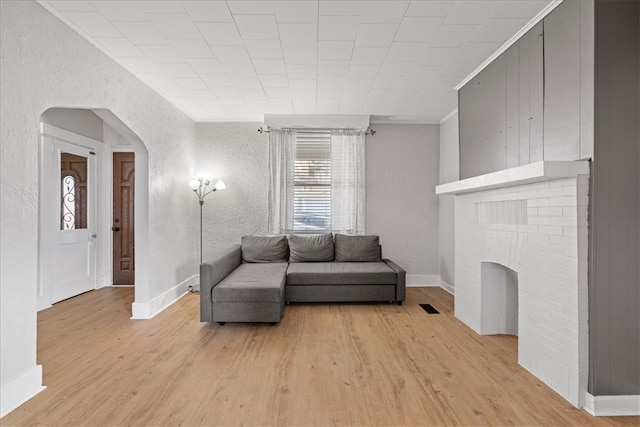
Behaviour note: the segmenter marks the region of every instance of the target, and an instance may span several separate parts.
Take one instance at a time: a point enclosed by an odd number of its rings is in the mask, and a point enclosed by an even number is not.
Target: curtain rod
[[[306,129],[299,129],[306,131],[304,132],[313,133],[329,132],[335,130],[337,129],[325,128],[312,128]],[[257,131],[261,134],[270,132],[270,130],[266,129],[265,130],[262,126],[257,129]],[[369,129],[371,130],[365,131],[365,135],[371,135],[371,136],[375,135],[376,131],[373,129]],[[341,130],[345,130],[350,131],[355,130],[357,129],[338,129]],[[290,128],[293,129],[295,128]]]

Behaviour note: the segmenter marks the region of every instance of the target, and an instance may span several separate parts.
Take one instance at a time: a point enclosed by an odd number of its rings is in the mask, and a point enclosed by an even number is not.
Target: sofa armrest
[[[382,259],[390,268],[396,272],[397,279],[396,294],[396,301],[399,303],[405,300],[406,296],[406,271],[401,267],[389,259]]]
[[[236,245],[224,255],[209,263],[204,263],[200,265],[200,322],[212,322],[212,306],[211,293],[213,288],[222,280],[241,264],[241,249],[240,245]]]

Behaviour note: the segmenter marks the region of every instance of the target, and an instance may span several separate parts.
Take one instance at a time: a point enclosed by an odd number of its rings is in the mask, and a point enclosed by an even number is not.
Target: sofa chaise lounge
[[[405,270],[390,260],[381,258],[381,249],[378,236],[353,236],[338,234],[327,233],[316,235],[263,236],[244,236],[240,245],[235,246],[218,259],[200,265],[200,321],[205,322],[261,322],[276,323],[281,320],[286,302],[388,302],[402,304],[405,298]]]

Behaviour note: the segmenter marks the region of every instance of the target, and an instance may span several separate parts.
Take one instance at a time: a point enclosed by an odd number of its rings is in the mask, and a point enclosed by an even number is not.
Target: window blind
[[[316,233],[329,232],[331,228],[331,137],[329,132],[298,131],[296,135],[296,155],[294,175],[294,233]]]

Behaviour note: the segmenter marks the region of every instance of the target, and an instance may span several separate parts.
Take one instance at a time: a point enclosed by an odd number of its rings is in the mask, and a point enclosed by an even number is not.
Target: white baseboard
[[[452,295],[454,295],[454,287],[440,278],[438,280],[438,285],[443,289]]]
[[[45,389],[46,387],[42,385],[42,366],[37,364],[34,368],[5,385],[0,388],[0,419]]]
[[[593,416],[640,416],[640,395],[601,396],[594,396],[586,392],[584,409]]]
[[[197,275],[194,275],[146,303],[134,302],[132,305],[132,315],[131,319],[150,319],[174,303],[187,293],[189,286],[195,286],[197,283]]]
[[[438,287],[439,275],[431,274],[406,274],[406,287]]]

